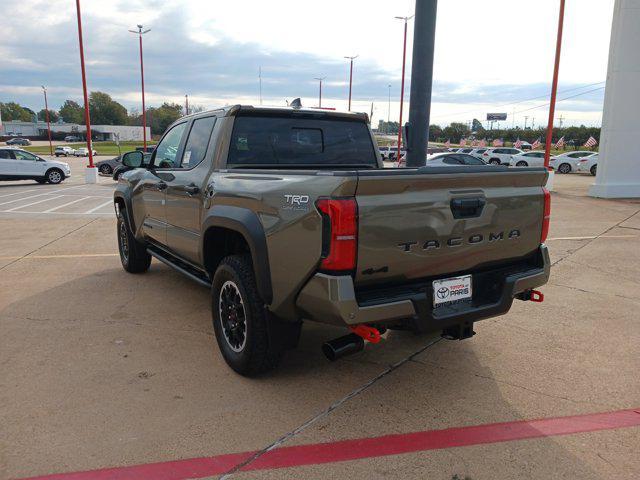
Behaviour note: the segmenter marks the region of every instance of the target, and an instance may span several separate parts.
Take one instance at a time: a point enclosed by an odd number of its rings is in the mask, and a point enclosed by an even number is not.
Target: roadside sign
[[[489,121],[503,121],[507,119],[507,113],[487,113],[487,117],[486,120]]]

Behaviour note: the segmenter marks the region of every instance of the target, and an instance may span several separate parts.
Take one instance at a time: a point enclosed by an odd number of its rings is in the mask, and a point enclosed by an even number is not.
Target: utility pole
[[[425,166],[429,135],[429,126],[432,88],[437,4],[437,0],[417,0],[415,6],[414,36],[410,100],[409,121],[411,129],[407,151],[407,167]]]
[[[145,103],[144,80],[143,53],[142,36],[150,31],[150,29],[143,30],[143,25],[139,24],[137,26],[138,30],[129,30],[129,32],[139,35],[139,50],[140,58],[141,80],[142,104],[143,135],[143,141],[144,151],[146,152],[147,148],[146,129],[146,110]]]
[[[559,128],[561,129],[563,126],[563,121],[564,119],[563,115],[560,115],[559,120]]]
[[[527,121],[529,117],[527,116],[525,116],[524,130],[526,130],[527,126]]]
[[[261,65],[259,68],[259,102],[261,106],[262,104],[262,82],[261,69]]]
[[[314,77],[314,80],[318,80],[319,82],[319,103],[318,108],[321,108],[322,106],[321,102],[322,100],[322,84],[323,80],[327,77]]]
[[[413,15],[409,17],[396,16],[395,19],[404,20],[404,32],[402,64],[402,73],[401,86],[400,105],[399,124],[398,131],[397,154],[397,160],[400,160],[402,144],[402,117],[403,113],[404,91],[405,76],[406,54],[407,28],[408,21],[413,17]]]
[[[81,64],[81,68],[83,91],[84,109],[84,113],[86,129],[86,141],[88,150],[89,168],[94,169],[90,122],[90,118],[89,105],[86,82],[86,77],[84,56],[82,28],[81,15],[80,0],[76,0],[77,17],[79,44],[79,49]]]
[[[532,121],[531,128],[534,129],[535,127],[535,117],[532,117]]]
[[[188,96],[188,94],[185,94],[185,116],[188,116],[189,114]]]
[[[350,67],[349,88],[348,109],[348,111],[351,111],[352,88],[353,68],[353,60],[359,56],[360,55],[356,55],[354,56],[347,56],[343,57],[350,60]]]
[[[47,92],[45,86],[42,86],[43,91],[44,95],[45,105],[45,115],[47,124],[48,136],[50,151],[50,156],[53,156],[53,152],[51,136],[50,121],[50,119],[47,98]]]
[[[387,128],[387,134],[389,131],[390,125],[390,113],[391,93],[391,84],[388,84],[388,109]]]
[[[544,163],[545,167],[549,168],[550,154],[553,130],[553,122],[555,111],[560,58],[561,50],[563,27],[565,0],[560,0],[558,26],[554,70],[552,84],[547,132],[545,146],[545,152]]]

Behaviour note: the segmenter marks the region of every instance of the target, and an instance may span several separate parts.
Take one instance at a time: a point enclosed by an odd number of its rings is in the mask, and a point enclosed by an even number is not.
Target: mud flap
[[[297,347],[301,333],[302,321],[293,322],[283,321],[273,315],[269,315],[269,320],[267,326],[267,332],[269,343],[269,348],[274,352],[280,352],[286,350],[293,349]]]

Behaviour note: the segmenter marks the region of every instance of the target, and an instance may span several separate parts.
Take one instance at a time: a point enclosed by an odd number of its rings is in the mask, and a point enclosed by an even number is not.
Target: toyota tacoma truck
[[[419,332],[439,332],[448,339],[471,338],[475,321],[507,313],[514,299],[542,301],[542,294],[534,289],[548,282],[550,266],[545,239],[549,228],[550,196],[544,187],[548,172],[543,168],[510,169],[505,166],[457,166],[385,169],[366,115],[297,107],[270,108],[238,105],[183,117],[168,128],[151,156],[145,159],[141,151],[124,154],[123,165],[127,171],[119,177],[114,196],[120,257],[123,268],[132,274],[147,271],[153,257],[210,289],[213,326],[218,345],[227,364],[241,375],[255,375],[275,367],[286,349],[296,347],[304,319],[344,327],[346,335],[323,344],[323,351],[331,360],[362,349],[365,341],[376,343],[385,329],[404,329]]]

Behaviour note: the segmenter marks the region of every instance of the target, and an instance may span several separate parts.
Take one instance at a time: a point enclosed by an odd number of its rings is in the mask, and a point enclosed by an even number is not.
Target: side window
[[[11,159],[13,158],[10,151],[8,150],[0,150],[0,159]]]
[[[568,155],[568,157],[573,158],[579,158],[583,156],[585,154],[581,153],[572,153]]]
[[[154,165],[159,168],[174,168],[178,166],[178,159],[176,158],[182,137],[187,124],[186,122],[174,126],[164,137],[156,149],[156,155],[154,161]]]
[[[462,159],[462,164],[469,165],[484,165],[484,163],[482,160],[478,159],[477,158],[470,155],[461,155]]]
[[[495,149],[492,153],[499,154],[508,153],[503,150],[505,149]]]
[[[458,155],[448,155],[443,158],[443,163],[451,165],[459,165],[463,163],[459,159]]]
[[[13,151],[16,160],[23,160],[36,161],[37,157],[34,155],[30,153],[18,150]]]
[[[196,166],[204,159],[212,132],[213,127],[216,121],[216,116],[201,118],[194,120],[193,124],[188,137],[185,147],[180,168],[188,169]]]

